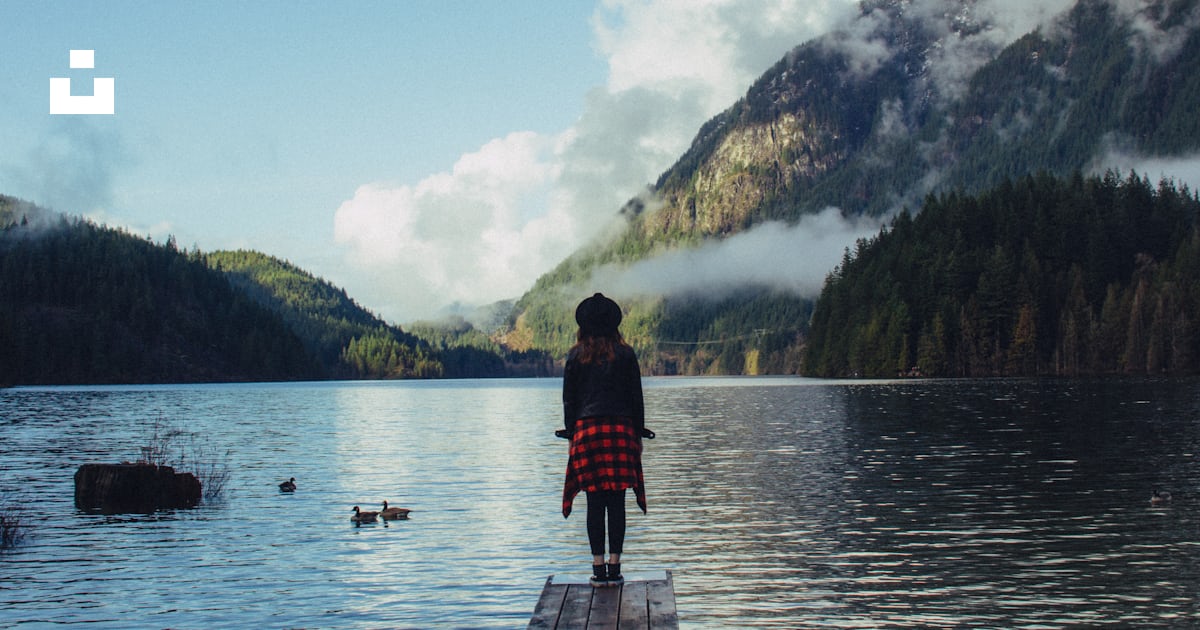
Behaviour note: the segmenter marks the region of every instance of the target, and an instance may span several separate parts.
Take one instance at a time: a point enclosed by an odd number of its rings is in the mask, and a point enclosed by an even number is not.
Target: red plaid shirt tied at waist
[[[569,516],[575,496],[581,491],[590,492],[606,490],[622,490],[630,488],[634,490],[638,506],[645,513],[647,509],[641,458],[642,444],[632,419],[620,417],[595,417],[578,419],[572,432],[563,495],[563,517]]]

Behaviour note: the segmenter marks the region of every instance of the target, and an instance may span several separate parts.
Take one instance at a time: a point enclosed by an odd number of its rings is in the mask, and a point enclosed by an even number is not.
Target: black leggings
[[[605,516],[607,511],[609,554],[622,554],[626,526],[625,503],[625,490],[605,490],[603,491],[587,492],[587,530],[592,556],[604,556],[605,528]]]

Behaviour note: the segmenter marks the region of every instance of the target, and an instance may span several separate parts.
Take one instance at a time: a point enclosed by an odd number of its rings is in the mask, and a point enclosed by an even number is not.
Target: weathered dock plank
[[[588,581],[588,576],[552,575],[548,577],[527,628],[538,630],[567,630],[634,629],[643,630],[678,629],[678,623],[672,573],[668,570],[627,573],[624,585],[593,588]]]
[[[618,621],[622,587],[613,587],[609,588],[597,588],[593,590],[591,608],[588,615],[587,624],[588,628],[616,630]]]
[[[559,616],[560,616],[568,588],[566,584],[553,584],[554,575],[550,575],[546,581],[543,590],[528,626],[529,630],[547,630],[556,628]]]
[[[647,600],[649,612],[649,628],[678,628],[678,619],[673,584],[669,572],[666,581],[647,581]]]
[[[591,602],[594,589],[588,584],[570,584],[567,593],[559,619],[559,624],[555,628],[587,628],[588,620],[591,609]]]
[[[649,628],[647,593],[647,581],[626,582],[622,589],[623,590],[619,614],[619,630],[631,630]]]

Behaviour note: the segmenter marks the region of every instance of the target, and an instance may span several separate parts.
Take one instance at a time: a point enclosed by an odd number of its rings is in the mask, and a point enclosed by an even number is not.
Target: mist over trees
[[[1111,172],[1103,178],[1032,176],[1005,183],[976,197],[951,193],[929,198],[917,216],[904,212],[876,237],[860,241],[830,275],[814,311],[806,352],[805,373],[817,376],[895,377],[898,373],[958,377],[1115,374],[1200,374],[1200,235],[1196,223],[1200,202],[1190,190],[1165,180],[1156,187],[1132,174],[1123,179]]]

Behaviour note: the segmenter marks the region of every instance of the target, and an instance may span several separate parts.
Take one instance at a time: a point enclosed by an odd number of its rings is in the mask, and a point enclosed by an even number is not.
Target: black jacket
[[[568,434],[573,432],[575,420],[588,417],[616,416],[632,418],[638,436],[644,428],[644,406],[639,365],[634,351],[627,346],[618,346],[616,355],[612,361],[599,361],[589,364],[579,362],[574,349],[568,354],[565,365],[563,386],[564,426]]]

